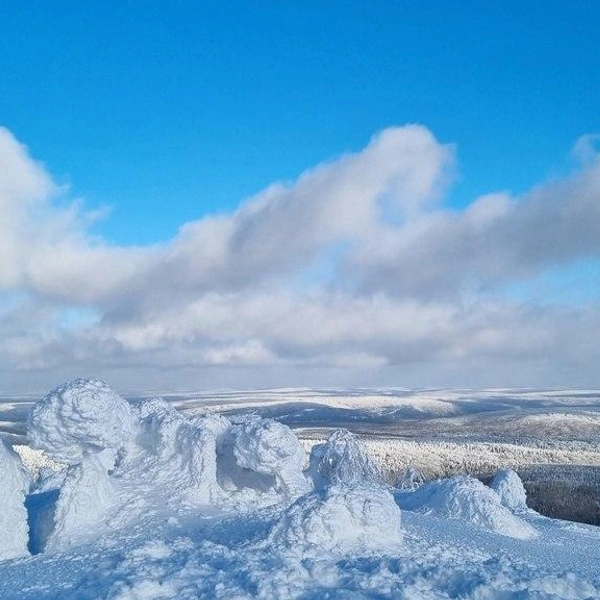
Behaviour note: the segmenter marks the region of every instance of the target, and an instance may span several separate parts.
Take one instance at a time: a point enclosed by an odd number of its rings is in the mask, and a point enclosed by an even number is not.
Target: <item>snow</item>
[[[397,478],[395,485],[396,488],[403,490],[414,490],[416,489],[425,483],[425,479],[422,473],[417,469],[413,467],[408,467],[401,476]]]
[[[529,510],[526,503],[527,494],[521,480],[516,472],[510,469],[499,470],[489,486],[498,494],[502,505],[514,512],[521,512]]]
[[[123,446],[124,442],[133,433],[133,420],[131,410],[127,402],[105,383],[96,379],[78,379],[61,386],[49,394],[40,402],[36,404],[29,419],[28,432],[30,444],[35,448],[43,450],[51,459],[68,464],[78,464],[85,454],[94,453],[110,448],[115,450]]]
[[[21,464],[18,454],[8,447],[4,441],[0,438],[0,560],[27,555],[28,532],[27,517],[24,503],[28,482],[26,473]]]
[[[457,476],[449,479],[432,481],[411,492],[398,494],[398,501],[401,507],[406,509],[435,515],[448,519],[455,519],[464,521],[476,526],[503,535],[519,539],[530,539],[538,535],[531,525],[511,513],[501,502],[499,495],[478,480],[468,476]]]
[[[333,485],[302,497],[286,511],[275,526],[270,538],[271,543],[275,546],[282,543],[295,553],[304,556],[314,552],[340,555],[355,554],[362,555],[396,548],[401,545],[402,538],[400,510],[390,492],[380,487],[364,485],[351,486],[341,485]]]
[[[218,414],[215,409],[182,413],[159,397],[129,403],[99,380],[76,380],[55,390],[33,407],[28,430],[28,445],[18,445],[19,455],[0,439],[0,598],[15,600],[65,599],[90,600],[299,598],[306,599],[391,598],[416,599],[600,599],[600,528],[550,519],[526,509],[524,489],[518,475],[503,465],[489,487],[466,474],[425,482],[418,458],[431,462],[435,443],[364,439],[340,428],[326,439],[306,444],[286,424],[256,415]],[[381,468],[382,460],[389,460],[392,447],[402,475],[393,487],[385,483]],[[456,467],[462,466],[484,447],[474,444],[466,448]],[[490,467],[506,461],[507,454],[488,447]]]
[[[373,462],[353,434],[348,431],[339,429],[335,431],[325,443],[314,445],[311,451],[309,471],[317,486],[341,484],[350,485],[361,483],[376,483],[380,477],[377,469]]]
[[[269,475],[274,478],[276,490],[291,499],[309,491],[311,487],[302,473],[305,461],[305,452],[302,445],[290,428],[276,421],[256,418],[249,418],[232,429],[233,443],[233,454],[239,467],[261,474]]]

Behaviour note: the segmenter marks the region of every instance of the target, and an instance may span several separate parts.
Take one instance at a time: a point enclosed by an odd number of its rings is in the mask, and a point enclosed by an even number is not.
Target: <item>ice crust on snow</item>
[[[478,527],[513,538],[522,539],[530,539],[536,536],[536,531],[532,526],[512,513],[508,508],[502,505],[498,494],[473,477],[465,476],[457,476],[449,479],[432,481],[423,485],[414,491],[397,495],[401,507],[410,510],[432,514],[445,518],[466,521]]]
[[[107,468],[100,455],[93,455],[85,458],[79,465],[69,465],[55,506],[44,507],[53,514],[53,526],[43,545],[43,549],[48,552],[63,550],[78,543],[82,537],[88,537],[90,533],[96,530],[117,503],[116,491],[108,475]],[[44,538],[42,533],[39,538]]]
[[[28,536],[27,516],[25,506],[25,498],[29,483],[28,478],[17,453],[0,438],[0,560],[28,555]]]
[[[198,505],[216,503],[222,499],[217,481],[216,449],[219,438],[232,426],[227,419],[215,415],[189,420],[161,399],[153,398],[139,403],[134,409],[134,414],[138,417],[137,434],[134,440],[126,446],[124,455],[115,467],[115,477],[131,487],[141,486],[149,491],[151,495],[170,496],[174,502],[182,501]]]
[[[523,512],[528,510],[526,502],[527,495],[522,482],[519,476],[513,469],[499,470],[489,486],[497,493],[500,498],[501,504],[514,512]]]
[[[101,452],[106,449],[119,450],[133,432],[134,422],[129,404],[104,382],[97,379],[76,379],[57,388],[35,405],[28,422],[28,434],[31,445],[44,451],[52,459],[67,464],[79,464],[86,454]]]

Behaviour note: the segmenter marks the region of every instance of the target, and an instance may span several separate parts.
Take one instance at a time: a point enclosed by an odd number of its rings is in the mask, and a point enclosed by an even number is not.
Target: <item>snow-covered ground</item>
[[[10,600],[57,598],[85,599],[302,598],[355,598],[600,599],[600,527],[553,519],[534,512],[516,470],[529,485],[561,484],[571,506],[589,492],[593,508],[600,464],[600,393],[592,391],[496,390],[280,390],[183,395],[125,401],[105,384],[95,380],[79,380],[59,388],[35,405],[33,398],[14,398],[0,404],[0,474],[0,598]],[[537,494],[553,492],[542,485]]]

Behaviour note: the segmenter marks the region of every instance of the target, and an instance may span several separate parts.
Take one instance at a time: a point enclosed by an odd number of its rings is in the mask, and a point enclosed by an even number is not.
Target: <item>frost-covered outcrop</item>
[[[502,504],[503,505],[514,512],[523,512],[528,510],[526,502],[527,495],[522,482],[518,474],[512,470],[508,469],[498,471],[491,483],[490,486],[498,495]]]
[[[449,479],[432,481],[422,486],[413,492],[399,493],[397,499],[403,509],[425,513],[430,513],[444,518],[455,519],[466,521],[478,527],[507,536],[520,539],[527,539],[535,537],[536,533],[533,527],[515,515],[501,504],[499,496],[492,490],[476,479],[468,476],[458,476]]]
[[[380,479],[378,470],[360,443],[356,436],[347,430],[339,429],[334,432],[325,443],[315,445],[311,451],[309,472],[314,482],[316,487],[341,484],[348,485],[367,483],[377,484]]]
[[[122,447],[134,432],[134,421],[130,405],[104,382],[96,379],[76,379],[57,388],[35,405],[28,422],[28,435],[31,445],[42,450],[52,459],[67,464],[79,464],[87,454],[93,454],[108,449],[116,451]]]
[[[0,560],[28,555],[28,534],[27,515],[24,502],[28,484],[28,479],[18,454],[14,451],[0,437]]]
[[[401,513],[391,494],[382,487],[333,485],[302,497],[286,510],[273,530],[269,541],[277,545],[283,545],[294,553],[324,552],[336,555],[352,553],[359,555],[394,548],[402,542],[401,521]]]

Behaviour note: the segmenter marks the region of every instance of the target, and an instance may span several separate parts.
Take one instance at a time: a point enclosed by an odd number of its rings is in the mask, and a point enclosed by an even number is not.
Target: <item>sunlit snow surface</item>
[[[11,550],[0,563],[0,598],[9,600],[55,598],[85,599],[302,598],[459,598],[484,599],[600,598],[600,527],[542,517],[524,504],[525,490],[513,469],[532,478],[561,474],[557,481],[577,485],[597,482],[600,459],[600,394],[593,391],[431,390],[415,392],[404,390],[283,390],[166,396],[162,399],[131,398],[128,404],[101,382],[80,381],[58,390],[37,407],[27,429],[26,423],[35,399],[13,398],[0,405],[3,435],[1,506],[5,547]],[[29,488],[29,556],[19,504]],[[17,457],[6,444],[15,444],[31,475],[24,479]],[[44,449],[44,455],[23,445],[29,443]],[[478,474],[490,487],[464,474]]]

